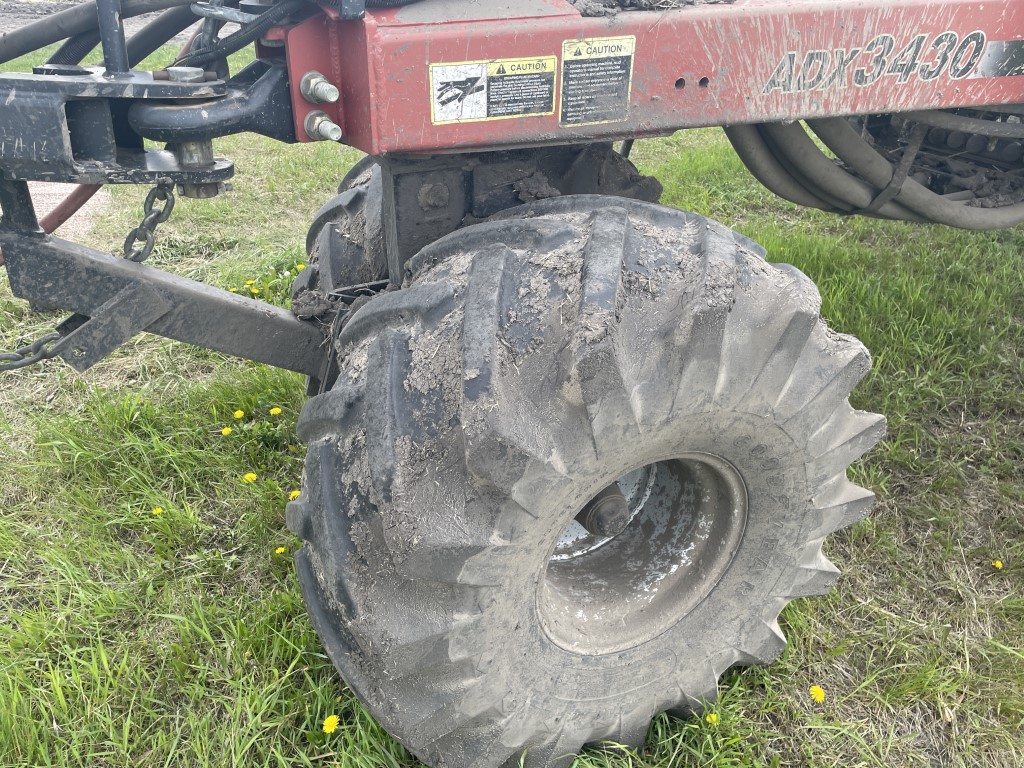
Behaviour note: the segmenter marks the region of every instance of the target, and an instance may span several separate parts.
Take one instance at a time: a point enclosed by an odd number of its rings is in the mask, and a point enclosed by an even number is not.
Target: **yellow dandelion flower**
[[[242,410],[237,410],[233,412],[233,417],[236,419],[241,419],[245,416],[245,412]]]
[[[997,559],[992,562],[992,567],[997,570],[999,570],[1003,569],[1003,563],[1002,561]]]
[[[163,508],[158,506],[158,507],[153,508],[152,513],[155,516],[159,516],[163,514],[164,513],[164,509]]]
[[[302,491],[298,490],[294,490],[290,492],[288,497],[290,501],[293,501],[300,497]]]
[[[817,685],[814,685],[809,688],[809,693],[812,699],[819,704],[824,702],[826,694],[823,688]]]
[[[254,483],[258,478],[257,474],[252,472],[248,472],[243,477],[243,481],[247,483]]]
[[[274,407],[269,410],[269,414],[272,416],[277,416],[281,414],[282,413],[282,409],[278,407]]]
[[[340,722],[340,718],[336,715],[330,715],[324,720],[322,728],[323,732],[327,734],[333,733],[337,728]]]
[[[221,434],[224,436],[229,436],[233,431],[231,427],[225,427],[221,430]]]
[[[249,280],[244,284],[247,286],[252,286],[255,284],[255,280]]]
[[[296,270],[299,271],[306,269],[306,265],[301,263],[296,265]]]
[[[254,287],[250,289],[250,291],[253,295],[257,295],[261,293],[260,289],[255,287]]]
[[[279,547],[275,550],[275,554],[280,555],[282,555],[286,553],[286,548],[282,546],[283,547]]]
[[[705,720],[709,725],[717,726],[718,722],[718,715],[715,713],[710,713],[705,716]]]
[[[237,293],[239,289],[232,287],[230,289],[229,287],[229,292],[233,293]]]

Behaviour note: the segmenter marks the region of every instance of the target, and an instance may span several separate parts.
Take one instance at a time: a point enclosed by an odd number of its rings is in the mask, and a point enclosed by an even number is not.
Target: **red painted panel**
[[[287,53],[294,80],[313,67],[341,78],[343,114],[337,114],[349,143],[373,155],[388,152],[424,152],[568,142],[577,139],[666,134],[684,128],[945,107],[1024,102],[1024,46],[999,46],[1003,42],[1024,40],[1024,3],[1002,0],[739,0],[732,4],[697,5],[662,12],[625,12],[610,18],[583,18],[564,0],[532,0],[545,9],[534,17],[506,21],[472,20],[431,23],[402,10],[370,12],[362,23],[316,18],[287,32]],[[546,57],[558,57],[554,114],[435,124],[431,112],[430,65]],[[563,42],[580,39],[636,37],[630,97],[612,122],[564,125],[559,107],[565,83]],[[297,95],[297,121],[310,109]]]
[[[338,21],[327,16],[318,16],[292,28],[271,30],[264,39],[274,41],[284,41],[288,63],[296,136],[302,141],[310,141],[305,132],[305,119],[311,111],[323,111],[332,121],[344,126],[344,115],[347,99],[343,96],[338,103],[311,103],[304,98],[300,90],[300,83],[306,72],[318,71],[335,85],[340,85],[343,81]],[[345,79],[355,82],[350,71]]]

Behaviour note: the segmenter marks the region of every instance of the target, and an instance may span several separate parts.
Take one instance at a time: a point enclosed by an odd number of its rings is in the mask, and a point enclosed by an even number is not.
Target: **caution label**
[[[430,66],[432,120],[433,124],[443,124],[555,114],[555,84],[558,65],[557,56],[436,64]]]
[[[619,122],[628,117],[636,38],[630,37],[597,38],[565,41],[563,45],[563,78],[560,122],[564,125],[580,125]]]

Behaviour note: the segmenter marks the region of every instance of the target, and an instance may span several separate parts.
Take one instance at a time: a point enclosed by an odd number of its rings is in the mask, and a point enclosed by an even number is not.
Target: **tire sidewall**
[[[503,678],[508,681],[507,704],[530,700],[532,707],[576,709],[591,701],[600,713],[607,711],[607,699],[649,701],[652,695],[661,702],[678,702],[681,687],[699,690],[700,680],[687,678],[702,664],[716,668],[716,659],[758,629],[756,625],[772,621],[778,610],[776,586],[787,584],[806,547],[800,535],[805,529],[808,490],[805,455],[784,430],[765,418],[742,413],[713,411],[693,415],[682,410],[673,412],[640,442],[622,442],[619,435],[597,437],[612,448],[592,466],[583,468],[558,486],[523,475],[521,498],[543,498],[535,525],[520,532],[520,550],[529,553],[513,572],[479,626],[479,637],[468,641],[482,647],[499,647],[492,661],[505,667]],[[729,462],[742,477],[747,496],[747,514],[741,540],[732,561],[704,599],[671,627],[655,637],[626,650],[599,655],[584,655],[564,648],[547,635],[537,602],[549,556],[560,534],[589,498],[611,481],[643,466],[693,453],[709,455]],[[547,703],[538,702],[542,691],[550,692]]]

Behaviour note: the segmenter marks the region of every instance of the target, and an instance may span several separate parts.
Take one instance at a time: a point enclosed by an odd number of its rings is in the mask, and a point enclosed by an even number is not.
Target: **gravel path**
[[[109,190],[101,189],[69,220],[58,229],[55,234],[67,240],[81,241],[90,234],[96,217],[104,213],[109,206],[111,200]],[[37,215],[41,218],[47,214],[69,194],[75,189],[75,184],[30,182],[30,188]]]
[[[79,4],[78,0],[70,0],[66,2],[50,0],[0,0],[0,33],[12,31],[35,21]],[[148,14],[125,20],[126,33],[130,35],[142,27],[154,16],[159,14]],[[183,34],[175,38],[183,41],[188,38],[188,34]]]
[[[8,32],[46,16],[61,11],[78,3],[72,2],[36,2],[32,1],[22,2],[14,2],[7,0],[0,0],[0,32]]]
[[[19,2],[0,0],[0,34],[11,31],[79,4],[78,0],[71,0],[67,2],[56,2],[52,0],[24,0]],[[57,231],[59,235],[69,240],[78,240],[88,235],[96,216],[103,212],[110,202],[109,192],[102,190],[83,207],[83,209]],[[75,188],[72,184],[32,183],[30,188],[40,218],[47,213]],[[126,33],[131,35],[146,24],[156,13],[125,20]],[[175,39],[183,42],[190,36],[187,31]]]

